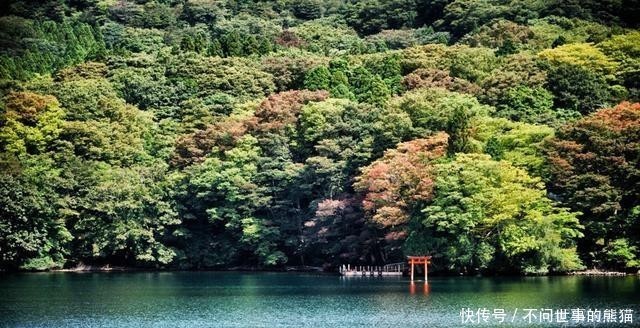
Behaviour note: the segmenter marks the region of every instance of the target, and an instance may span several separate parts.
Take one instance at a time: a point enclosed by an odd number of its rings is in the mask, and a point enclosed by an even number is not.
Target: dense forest
[[[407,254],[432,254],[435,270],[451,273],[555,273],[592,268],[638,271],[640,264],[640,2],[629,0],[351,0],[135,0],[25,0],[1,2],[0,32],[0,270],[46,270],[86,264],[175,269],[277,268],[302,265],[331,269],[341,264],[380,264],[399,261]]]

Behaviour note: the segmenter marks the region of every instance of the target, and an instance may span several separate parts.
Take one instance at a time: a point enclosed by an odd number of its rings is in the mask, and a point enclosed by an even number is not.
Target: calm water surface
[[[413,291],[406,278],[349,278],[325,275],[278,273],[165,272],[139,273],[44,273],[0,275],[0,326],[7,327],[396,327],[462,327],[460,312],[464,308],[504,309],[510,316],[516,309],[535,308],[551,308],[634,309],[634,324],[617,325],[624,327],[638,327],[640,319],[640,280],[639,276],[623,277],[576,277],[477,278],[459,277],[446,278],[432,277],[427,291],[422,282],[417,282]],[[526,313],[518,312],[514,324],[498,324],[494,321],[487,326],[509,326],[530,327],[520,317]],[[601,323],[585,325],[591,327],[609,327]],[[479,327],[476,323],[466,327]]]

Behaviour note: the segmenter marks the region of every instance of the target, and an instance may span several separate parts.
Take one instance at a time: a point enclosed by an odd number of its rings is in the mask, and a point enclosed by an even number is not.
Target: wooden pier
[[[358,266],[344,265],[340,266],[340,274],[344,276],[402,276],[406,268],[406,264],[404,262],[395,263],[389,264],[382,266]]]
[[[339,269],[340,274],[344,276],[402,276],[406,269],[407,270],[405,262],[399,262],[385,265],[383,266],[367,266],[365,265],[361,266],[341,265]],[[430,264],[431,256],[407,256],[407,260],[410,266],[409,273],[412,284],[414,280],[415,265],[424,265],[424,281],[426,285],[428,281],[428,264]]]

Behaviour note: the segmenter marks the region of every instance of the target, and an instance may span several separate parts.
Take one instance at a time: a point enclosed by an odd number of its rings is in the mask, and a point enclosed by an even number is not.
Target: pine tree
[[[379,75],[373,74],[368,70],[363,67],[357,67],[354,71],[353,77],[350,81],[353,87],[353,91],[358,101],[374,104],[382,104],[390,97],[391,93],[384,81]]]
[[[193,38],[190,36],[192,35],[184,35],[180,43],[180,48],[184,51],[195,51],[195,44]]]
[[[312,90],[312,91],[319,90],[330,90],[331,74],[327,67],[323,66],[318,66],[308,72],[305,77],[304,84],[305,89]]]
[[[346,75],[343,71],[337,70],[332,73],[330,93],[332,97],[340,98],[344,98],[348,99],[355,100],[355,95],[351,91],[349,87],[349,83],[348,79]]]
[[[273,48],[272,42],[269,38],[262,36],[258,39],[259,46],[258,47],[258,52],[263,55],[272,52]]]
[[[237,56],[243,56],[243,46],[242,41],[238,32],[233,31],[226,34],[222,37],[222,46],[225,55],[230,57]]]
[[[213,39],[209,46],[207,50],[209,56],[215,56],[222,57],[225,55],[224,54],[221,43],[217,39]]]
[[[255,37],[253,36],[249,36],[243,39],[243,53],[244,55],[248,55],[255,54],[259,52],[259,45]]]

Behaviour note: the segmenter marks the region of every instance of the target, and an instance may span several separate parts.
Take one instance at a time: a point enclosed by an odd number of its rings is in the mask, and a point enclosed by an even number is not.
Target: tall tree
[[[550,172],[548,180],[552,192],[565,204],[575,210],[582,212],[580,219],[585,228],[586,238],[582,239],[579,245],[588,265],[595,267],[615,267],[621,269],[636,268],[640,266],[639,240],[640,222],[638,214],[640,207],[640,165],[638,161],[640,154],[640,104],[622,103],[615,107],[601,110],[581,120],[563,127],[556,133],[556,137],[548,143],[547,150]]]
[[[394,149],[387,150],[383,157],[363,168],[361,175],[357,177],[354,188],[363,195],[362,206],[365,212],[366,217],[382,229],[391,248],[387,251],[397,250],[398,243],[404,240],[412,230],[409,224],[411,220],[433,196],[434,184],[434,170],[433,161],[445,155],[447,146],[448,137],[444,132],[427,139],[417,139],[400,144]]]
[[[457,154],[452,161],[436,165],[434,173],[436,177],[433,200],[421,209],[422,215],[415,218],[413,229],[407,240],[406,251],[429,252],[438,258],[444,269],[456,272],[471,272],[494,271],[526,273],[545,273],[551,271],[568,271],[582,268],[574,243],[575,238],[582,236],[577,214],[557,206],[548,198],[540,180],[529,176],[524,170],[516,168],[506,161],[495,161],[484,155]]]

